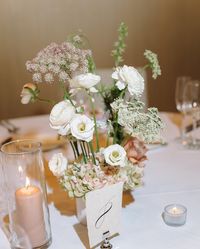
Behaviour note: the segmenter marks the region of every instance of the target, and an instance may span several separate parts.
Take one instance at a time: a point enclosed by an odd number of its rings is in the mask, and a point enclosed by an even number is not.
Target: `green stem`
[[[80,140],[80,145],[83,157],[84,162],[86,165],[87,161],[84,149],[81,141]]]
[[[141,69],[144,70],[149,67],[151,66],[148,64],[147,64]]]
[[[106,146],[107,148],[109,145],[109,130],[107,133]]]
[[[77,158],[76,151],[75,149],[72,141],[70,141],[70,144],[72,148],[74,155],[75,160]]]
[[[37,101],[38,99],[39,101],[49,103],[53,105],[54,103],[55,105],[55,101],[53,100],[44,99],[39,97],[37,97]]]
[[[59,82],[61,83],[61,86],[64,92],[64,99],[67,100],[65,99],[69,100],[73,107],[74,105],[75,109],[76,107],[71,98],[69,94],[66,90],[65,86],[64,86],[63,82]]]
[[[89,157],[86,146],[86,142],[82,142],[82,143],[86,157],[88,158]]]
[[[90,156],[90,148],[88,143],[86,143],[87,147],[88,155],[89,158]]]
[[[79,151],[77,141],[72,142],[74,143],[74,146],[76,150],[78,158],[80,154]]]
[[[93,116],[95,128],[96,143],[96,148],[97,146],[96,150],[98,153],[99,149],[99,143],[98,132],[96,118],[95,110],[94,105],[92,98],[93,97],[89,94],[91,93],[88,93],[90,99],[90,103],[92,108]]]
[[[117,120],[118,118],[118,114],[116,114],[115,117],[115,126],[116,124],[114,131],[113,145],[114,144],[116,144],[117,136],[118,128],[118,124]]]
[[[89,142],[90,152],[91,150],[92,155],[92,159],[94,164],[96,165],[96,163],[94,151],[93,147],[92,142]]]

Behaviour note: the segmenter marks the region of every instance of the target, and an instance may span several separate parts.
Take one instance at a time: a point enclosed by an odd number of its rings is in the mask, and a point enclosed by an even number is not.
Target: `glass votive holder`
[[[170,226],[181,226],[185,224],[187,215],[187,210],[185,206],[178,204],[169,204],[171,205],[167,205],[164,209],[163,218],[165,223]]]
[[[25,249],[29,248],[22,243],[22,234],[30,244],[31,248],[36,249],[41,249],[48,248],[51,243],[51,233],[49,212],[48,208],[46,186],[43,161],[42,158],[41,143],[30,140],[18,140],[6,144],[1,147],[2,164],[6,195],[7,199],[8,213],[9,217],[10,237],[9,241],[12,249]]]

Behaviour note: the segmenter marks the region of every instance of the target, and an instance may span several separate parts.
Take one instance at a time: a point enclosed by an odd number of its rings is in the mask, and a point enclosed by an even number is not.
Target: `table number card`
[[[103,238],[103,234],[108,233],[110,237],[120,232],[121,224],[121,218],[122,198],[123,182],[116,184],[104,187],[104,188],[92,191],[86,194],[86,204],[87,222],[88,232],[90,247],[93,247],[102,242]]]

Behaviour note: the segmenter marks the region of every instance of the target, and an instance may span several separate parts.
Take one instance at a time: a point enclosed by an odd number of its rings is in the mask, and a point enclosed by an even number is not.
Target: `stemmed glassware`
[[[179,112],[181,112],[182,116],[183,116],[182,120],[181,129],[181,135],[180,139],[182,144],[185,145],[187,144],[187,141],[185,133],[185,118],[187,113],[184,99],[185,89],[185,88],[187,84],[191,79],[190,77],[186,76],[180,76],[182,77],[178,77],[176,82],[175,97],[176,107]]]
[[[187,144],[187,147],[191,149],[200,149],[200,140],[196,138],[197,119],[198,120],[200,116],[200,81],[196,80],[191,80],[193,81],[188,81],[186,85],[185,86],[183,94],[183,106],[184,112],[190,114],[192,117],[193,123],[192,138],[191,142]]]

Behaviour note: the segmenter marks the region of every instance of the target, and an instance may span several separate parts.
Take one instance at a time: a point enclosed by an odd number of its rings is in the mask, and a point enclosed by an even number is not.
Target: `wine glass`
[[[182,114],[182,120],[180,132],[181,133],[180,140],[183,145],[186,145],[187,143],[187,141],[185,131],[185,123],[186,115],[187,113],[185,111],[184,96],[185,87],[187,84],[191,79],[189,76],[181,76],[177,78],[176,82],[175,97],[176,107],[178,111]]]
[[[200,140],[197,139],[195,135],[197,126],[197,121],[200,115],[200,81],[196,80],[192,80],[194,81],[190,81],[185,85],[183,97],[183,101],[184,111],[192,116],[193,123],[192,140],[191,142],[187,144],[188,148],[193,149],[200,149]]]

